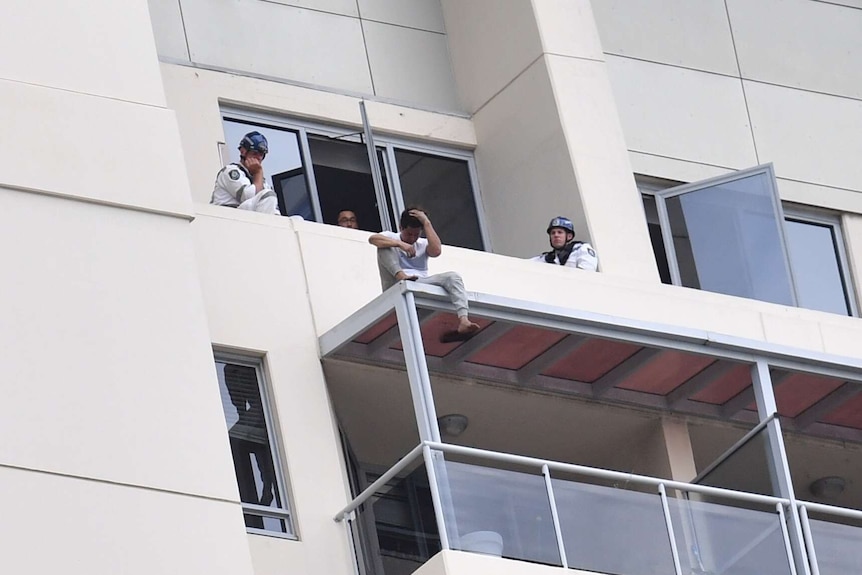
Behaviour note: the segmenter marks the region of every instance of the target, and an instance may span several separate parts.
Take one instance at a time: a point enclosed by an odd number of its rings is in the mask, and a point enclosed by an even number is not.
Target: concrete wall
[[[351,499],[341,458],[341,448],[319,359],[315,323],[309,303],[300,242],[293,228],[294,220],[212,206],[202,206],[194,225],[197,259],[212,343],[218,349],[255,356],[264,356],[277,428],[275,432],[281,447],[294,523],[300,541],[248,535],[256,575],[283,573],[285,568],[305,573],[330,573],[347,575],[352,572],[344,525],[333,521],[334,515]],[[331,283],[326,292],[331,298],[337,283]]]
[[[593,6],[635,172],[659,177],[689,181],[760,163],[774,162],[783,199],[858,213],[862,207],[857,192],[862,191],[862,168],[856,158],[862,142],[858,126],[862,124],[862,85],[859,62],[862,50],[858,32],[862,26],[862,5],[804,0],[706,0],[695,3],[679,0],[657,3],[646,0],[593,0]]]
[[[5,571],[25,574],[55,572],[152,574],[169,572],[250,574],[252,569],[216,381],[189,220],[193,217],[175,115],[166,106],[146,2],[96,0],[86,3],[9,3],[0,8],[0,18],[8,24],[0,41],[5,57],[0,65],[0,114],[6,135],[0,144],[0,240],[3,244],[4,281],[0,282],[0,295],[6,303],[0,335],[0,389],[5,410],[0,422],[0,490],[4,494],[0,525]]]
[[[232,0],[221,2],[202,0],[149,0],[159,54],[165,60],[318,87],[324,90],[373,96],[378,99],[406,102],[422,108],[452,112],[462,111],[454,86],[441,8],[439,0],[280,0],[272,2],[257,0]]]

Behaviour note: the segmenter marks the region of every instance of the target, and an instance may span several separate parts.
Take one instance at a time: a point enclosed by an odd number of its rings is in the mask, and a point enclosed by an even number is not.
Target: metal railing
[[[763,514],[763,512],[752,510],[751,506],[768,509],[775,514],[775,523],[767,527],[754,526],[762,531],[762,535],[755,537],[723,563],[722,571],[741,559],[764,540],[772,536],[774,545],[779,538],[786,554],[788,565],[786,572],[796,575],[792,550],[785,521],[785,512],[792,509],[789,499],[627,473],[443,443],[426,441],[416,446],[396,464],[336,514],[335,521],[347,520],[349,531],[353,534],[357,510],[389,482],[417,461],[421,452],[428,475],[430,489],[442,549],[453,549],[448,529],[455,522],[447,466],[438,464],[474,466],[445,462],[442,455],[446,454],[538,471],[545,488],[560,565],[570,567],[571,558],[566,552],[565,540],[551,472],[575,475],[599,480],[652,489],[659,496],[669,550],[676,575],[683,575],[683,568],[671,513],[671,503],[688,529],[687,533],[697,539],[693,508],[701,518],[705,516],[704,505],[712,509]],[[706,498],[733,502],[735,507],[689,501],[688,494],[697,494]],[[700,563],[700,548],[698,543],[688,549],[696,559],[696,563]],[[678,490],[686,495],[683,499],[668,498],[667,490]],[[578,482],[557,480],[559,485],[590,486]],[[612,491],[627,491],[619,488],[591,486],[591,488]],[[724,521],[734,521],[729,513]],[[689,567],[695,567],[689,557]]]
[[[862,511],[810,502],[797,501],[796,505],[800,516],[812,575],[821,575],[821,566],[818,561],[815,546],[815,539],[825,543],[828,535],[815,533],[812,527],[812,521],[809,517],[809,510],[836,518],[854,520],[862,525]],[[842,525],[841,528],[855,536],[851,542],[837,553],[833,546],[829,555],[831,560],[843,556],[846,563],[854,563],[853,553],[855,552],[855,564],[852,568],[840,567],[833,569],[825,565],[824,575],[835,575],[859,571],[860,562],[862,562],[862,527],[847,526]]]

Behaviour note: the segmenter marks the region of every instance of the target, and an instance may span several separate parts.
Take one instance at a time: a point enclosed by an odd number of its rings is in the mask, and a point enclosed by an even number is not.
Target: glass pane
[[[405,477],[395,478],[378,491],[370,501],[361,506],[358,516],[360,529],[362,551],[365,556],[367,566],[374,567],[370,572],[388,575],[406,575],[413,572],[441,549],[430,491],[424,464],[420,458],[415,469]],[[375,474],[367,474],[367,480],[370,484],[380,476]]]
[[[819,569],[821,575],[841,575],[862,573],[862,529],[855,526],[839,524],[816,520],[810,520],[810,526]]]
[[[328,138],[324,136],[309,135],[309,145],[321,209],[324,223],[337,225],[338,213],[343,210],[353,211],[356,215],[359,228],[368,231],[378,232],[382,229],[366,145],[360,143]],[[385,171],[381,166],[386,196],[389,194]]]
[[[561,566],[545,482],[542,476],[447,461],[437,465],[438,480],[441,486],[441,499],[451,501],[446,526],[451,548],[455,549]]]
[[[246,133],[255,130],[267,137],[270,150],[263,163],[266,178],[278,196],[279,208],[282,215],[299,215],[307,220],[314,221],[311,199],[300,152],[299,138],[297,132],[227,119],[223,123],[227,148],[230,153],[230,162],[239,162],[238,144]]]
[[[241,502],[268,507],[282,508],[276,476],[256,370],[252,367],[220,362],[216,363],[222,402],[239,489]],[[257,524],[248,526],[263,528],[263,519],[258,517]]]
[[[845,288],[841,273],[833,227],[828,225],[798,220],[786,219],[785,224],[785,234],[800,307],[847,315],[849,311],[845,294]]]
[[[619,575],[664,575],[675,571],[664,514],[659,495],[554,479],[553,486],[568,563],[573,568]]]
[[[259,529],[272,532],[286,533],[290,533],[288,526],[287,521],[283,519],[274,517],[266,517],[249,513],[244,513],[244,519],[246,527],[252,529]]]
[[[395,153],[403,198],[405,207],[418,206],[428,211],[435,229],[445,244],[478,250],[484,249],[470,175],[467,161],[396,149]]]
[[[698,484],[766,495],[778,495],[773,488],[768,465],[768,432],[765,428],[739,448],[706,475],[696,482]]]
[[[793,303],[790,279],[768,172],[710,186],[666,199],[674,245],[683,285],[715,292],[789,305]]]
[[[662,283],[668,284],[672,284],[668,261],[657,210],[655,196],[643,194],[642,197],[652,247]]]
[[[668,502],[674,527],[675,538],[683,573],[720,573],[726,575],[791,575],[788,557],[778,514],[699,501],[669,498]]]

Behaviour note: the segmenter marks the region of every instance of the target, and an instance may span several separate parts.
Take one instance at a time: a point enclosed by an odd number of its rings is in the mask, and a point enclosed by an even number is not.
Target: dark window
[[[269,414],[263,388],[260,366],[255,364],[235,361],[225,361],[217,359],[216,365],[223,408],[240,496],[243,506],[246,527],[250,529],[289,534],[293,532],[289,509],[285,500],[280,470],[270,431]]]
[[[472,160],[468,154],[407,149],[400,144],[375,136],[378,160],[384,188],[379,194],[374,187],[367,149],[359,134],[329,127],[307,127],[300,125],[280,127],[258,121],[251,116],[237,112],[224,117],[227,161],[238,161],[237,144],[248,131],[257,130],[269,139],[269,153],[264,162],[264,171],[279,199],[279,209],[284,216],[298,215],[307,220],[337,225],[339,211],[350,210],[356,214],[360,229],[377,232],[386,229],[396,231],[400,208],[417,205],[428,211],[445,244],[480,250],[485,248],[471,167]]]
[[[431,216],[435,229],[446,244],[479,250],[484,249],[470,175],[468,163],[466,161],[409,151],[395,148],[395,154],[403,199],[405,207],[418,206],[425,208]]]

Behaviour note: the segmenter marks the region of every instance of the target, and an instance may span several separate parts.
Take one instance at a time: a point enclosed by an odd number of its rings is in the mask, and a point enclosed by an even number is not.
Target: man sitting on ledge
[[[385,231],[371,235],[368,242],[378,248],[378,264],[382,287],[384,291],[399,281],[409,280],[441,287],[449,294],[451,302],[455,306],[459,320],[457,329],[443,334],[441,341],[446,342],[467,340],[479,330],[479,325],[469,320],[467,296],[461,276],[453,271],[428,276],[428,257],[438,257],[442,252],[442,243],[425,212],[417,208],[409,208],[400,215],[400,233]],[[426,238],[420,237],[424,230]]]

